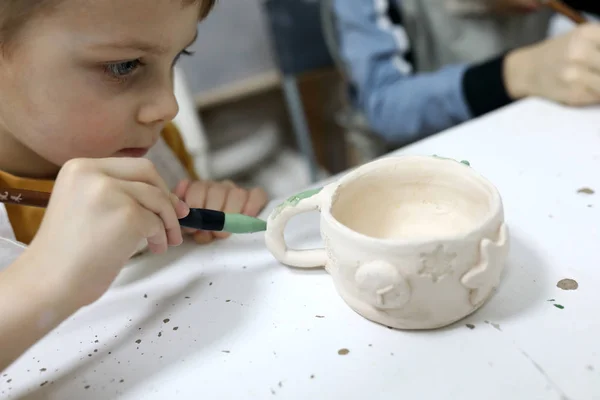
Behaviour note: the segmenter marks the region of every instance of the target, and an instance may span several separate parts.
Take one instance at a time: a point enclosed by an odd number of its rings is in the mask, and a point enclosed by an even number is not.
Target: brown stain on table
[[[344,348],[343,348],[339,350],[338,349],[338,354],[341,355],[345,355],[349,354],[350,351],[348,349]]]
[[[581,187],[577,192],[577,193],[591,195],[595,193],[596,192],[592,189],[588,187]]]
[[[558,282],[556,286],[561,289],[564,290],[574,290],[578,289],[578,282],[572,279],[563,279]]]

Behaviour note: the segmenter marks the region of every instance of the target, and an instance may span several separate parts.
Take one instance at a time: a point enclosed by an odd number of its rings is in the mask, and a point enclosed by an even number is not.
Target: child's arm
[[[189,208],[172,194],[149,160],[126,158],[88,160],[72,160],[62,168],[54,186],[50,202],[41,225],[34,239],[22,255],[0,274],[0,368],[5,368],[30,346],[78,309],[95,301],[104,294],[127,261],[143,240],[147,240],[151,251],[163,252],[170,246],[177,246],[183,241],[178,219],[187,216]]]
[[[26,250],[21,257],[0,273],[0,313],[2,320],[0,327],[0,342],[2,350],[0,354],[0,371],[5,369],[30,347],[78,309],[77,305],[61,294],[60,286],[52,284],[39,272],[57,267],[50,262],[36,259]]]

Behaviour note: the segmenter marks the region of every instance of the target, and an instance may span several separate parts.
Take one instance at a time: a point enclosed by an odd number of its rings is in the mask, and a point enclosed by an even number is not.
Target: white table
[[[262,235],[239,237],[207,247],[186,245],[163,256],[144,257],[123,272],[109,293],[90,308],[82,310],[25,354],[0,381],[0,398],[95,399],[345,399],[410,399],[505,400],[600,399],[600,196],[577,193],[585,186],[600,191],[600,109],[572,110],[537,100],[527,100],[401,150],[400,154],[435,154],[467,160],[497,185],[504,198],[506,217],[511,229],[512,247],[505,276],[497,293],[480,311],[450,327],[435,331],[395,331],[368,321],[351,311],[337,294],[328,275],[322,271],[297,271],[276,263],[264,247]],[[301,248],[320,244],[317,214],[310,214],[292,221],[288,241]],[[565,292],[555,285],[563,278],[576,279],[579,289]],[[348,355],[337,354],[343,348],[350,350]]]

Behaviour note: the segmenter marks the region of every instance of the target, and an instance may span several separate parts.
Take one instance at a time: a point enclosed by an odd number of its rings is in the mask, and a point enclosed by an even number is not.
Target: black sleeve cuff
[[[567,4],[576,9],[582,11],[598,15],[600,15],[600,3],[596,0],[562,0]]]
[[[506,105],[513,101],[509,96],[504,85],[503,70],[504,58],[504,54],[498,57],[480,64],[474,65],[468,68],[463,77],[462,85],[465,98],[468,106],[475,117],[482,115]]]

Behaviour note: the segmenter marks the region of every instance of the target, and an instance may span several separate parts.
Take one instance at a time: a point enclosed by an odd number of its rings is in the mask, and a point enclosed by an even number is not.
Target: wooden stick
[[[559,0],[541,0],[542,3],[548,7],[561,14],[568,18],[577,24],[582,24],[587,22],[587,19],[580,13],[569,6],[565,4]]]
[[[44,208],[48,205],[50,198],[50,193],[44,192],[10,188],[0,188],[0,203],[11,204]]]

